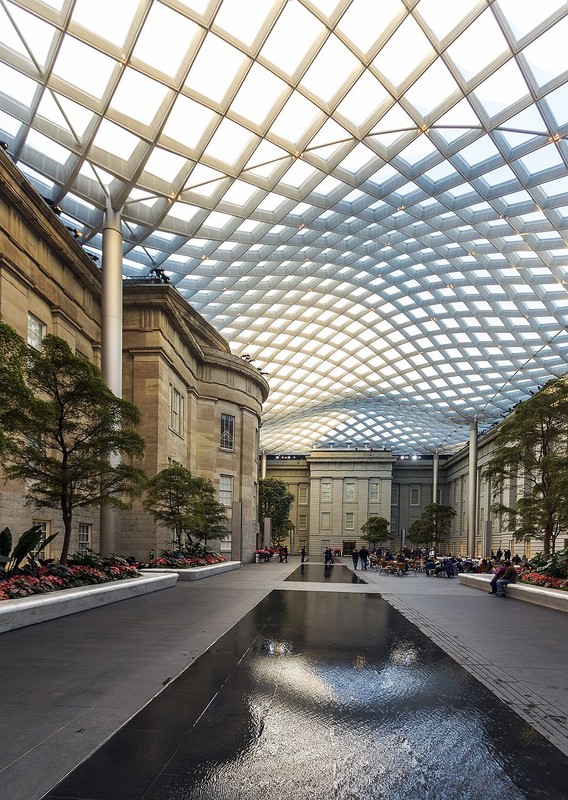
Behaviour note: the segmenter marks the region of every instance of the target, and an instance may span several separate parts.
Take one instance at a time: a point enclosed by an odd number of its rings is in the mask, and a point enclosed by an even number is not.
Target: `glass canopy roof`
[[[0,0],[0,135],[15,163],[43,195],[63,208],[62,222],[83,234],[84,249],[101,256],[103,211],[108,197],[123,216],[125,278],[141,277],[163,268],[175,287],[230,343],[233,351],[265,373],[271,388],[260,437],[267,453],[301,453],[321,446],[388,447],[399,453],[451,452],[467,440],[471,419],[484,431],[536,387],[568,370],[568,3],[555,0],[277,0]]]

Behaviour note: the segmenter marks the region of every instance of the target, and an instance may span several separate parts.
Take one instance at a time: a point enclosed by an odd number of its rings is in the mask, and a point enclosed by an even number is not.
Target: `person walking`
[[[357,567],[359,558],[359,552],[356,548],[352,551],[351,555],[352,557],[353,567],[356,571]]]
[[[284,562],[288,563],[288,550],[287,546],[284,546],[283,551]]]
[[[517,571],[510,561],[505,561],[504,564],[506,568],[504,572],[497,581],[496,586],[496,596],[501,597],[507,597],[506,587],[511,583],[515,583],[517,579]]]
[[[359,551],[359,557],[361,562],[361,566],[362,570],[367,570],[368,560],[369,556],[369,552],[367,548],[363,545]]]
[[[305,562],[306,550],[305,546],[304,545],[301,549],[301,563],[303,563]]]

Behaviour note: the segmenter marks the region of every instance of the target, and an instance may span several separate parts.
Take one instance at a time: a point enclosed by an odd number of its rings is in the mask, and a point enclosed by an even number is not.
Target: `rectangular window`
[[[307,515],[301,513],[298,517],[298,530],[303,531],[307,530]]]
[[[369,498],[370,502],[380,502],[380,483],[376,481],[372,481],[369,485]]]
[[[345,502],[355,502],[355,484],[353,481],[345,482]]]
[[[308,504],[308,487],[304,486],[300,486],[298,489],[298,503],[304,505]]]
[[[410,506],[418,506],[420,503],[420,487],[412,487],[410,491]]]
[[[398,506],[399,504],[399,486],[395,484],[392,485],[391,494],[391,505],[394,506]]]
[[[170,384],[170,427],[176,434],[183,435],[184,415],[184,399],[178,390]]]
[[[220,474],[219,502],[226,507],[232,507],[233,499],[233,476]]]
[[[322,512],[321,515],[321,530],[325,530],[326,531],[330,530],[330,513],[328,512]]]
[[[321,502],[331,502],[331,482],[321,482]]]
[[[51,523],[48,521],[34,519],[32,521],[32,525],[35,526],[39,525],[42,529],[44,537],[48,537],[51,533],[50,528]],[[44,560],[50,558],[51,544],[46,549],[42,549],[38,554],[38,560]]]
[[[170,457],[168,457],[168,467],[182,467],[183,465],[178,461]]]
[[[79,523],[78,528],[78,554],[85,554],[87,550],[91,549],[91,524]]]
[[[222,413],[221,416],[220,443],[221,449],[234,451],[234,439],[235,417],[231,415]]]
[[[37,350],[42,350],[42,341],[46,333],[46,326],[36,317],[32,314],[28,312],[27,331],[27,344]]]
[[[345,517],[345,529],[348,530],[354,530],[354,513],[352,512],[346,512]]]

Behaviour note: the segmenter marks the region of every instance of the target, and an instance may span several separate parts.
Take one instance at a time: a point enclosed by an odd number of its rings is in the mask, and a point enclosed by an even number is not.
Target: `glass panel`
[[[299,3],[292,2],[286,4],[280,17],[261,50],[261,56],[289,76],[293,76],[297,69],[309,52],[314,50],[316,41],[321,41],[325,33],[325,28],[319,20]],[[289,46],[292,41],[294,46]]]
[[[2,33],[2,44],[13,49],[28,60],[33,59],[40,66],[44,66],[54,38],[55,29],[33,15],[11,3],[10,5],[10,19],[2,7],[0,10],[0,29]]]
[[[523,51],[523,55],[529,66],[537,86],[542,87],[568,70],[568,52],[566,46],[566,41],[568,34],[568,19],[563,19],[550,30],[544,33],[533,43],[527,46]]]
[[[273,111],[290,91],[286,83],[265,68],[258,64],[253,64],[245,80],[231,104],[231,111],[249,120],[258,125],[262,125]]]
[[[168,91],[165,86],[144,76],[139,72],[127,67],[122,74],[119,84],[111,99],[110,106],[123,114],[141,122],[146,125],[151,124]],[[143,103],[140,98],[144,98]]]
[[[373,66],[377,69],[397,88],[422,64],[434,57],[435,53],[426,36],[412,17],[408,17],[401,25],[381,50],[373,62]],[[405,54],[404,58],[399,57],[401,53]]]
[[[186,87],[194,90],[217,104],[221,104],[234,81],[236,76],[244,67],[248,60],[243,54],[234,47],[213,34],[209,34],[205,39],[192,66],[185,83]]]
[[[446,51],[467,82],[479,74],[483,69],[505,53],[510,53],[506,40],[498,26],[491,10],[487,10],[476,19],[455,41]],[[483,41],[483,47],[478,46]]]
[[[133,57],[159,70],[167,76],[176,76],[187,54],[196,46],[201,30],[195,23],[159,2],[153,2],[150,11],[140,34],[133,52]]]
[[[102,98],[117,62],[102,53],[70,36],[65,36],[53,68],[53,74],[61,78],[69,84],[80,89],[95,98]],[[78,70],[78,65],[82,66]]]
[[[359,60],[334,36],[330,36],[321,49],[304,76],[301,85],[320,98],[325,102],[330,102],[334,97],[347,82],[351,82],[353,76],[362,71],[362,66]]]
[[[139,0],[119,0],[99,0],[95,3],[90,0],[76,0],[73,11],[73,22],[106,40],[115,44],[120,47],[124,44],[132,22],[140,5]]]

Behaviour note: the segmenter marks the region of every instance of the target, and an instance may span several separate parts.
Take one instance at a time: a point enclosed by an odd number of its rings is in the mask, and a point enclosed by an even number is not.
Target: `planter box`
[[[568,591],[551,589],[520,583],[516,583],[507,585],[507,593],[510,597],[546,607],[556,610],[568,612]],[[468,574],[464,573],[459,575],[460,582],[466,585],[486,591],[490,591],[489,583],[492,577],[491,575],[482,575]]]
[[[168,574],[176,574],[181,581],[187,580],[190,581],[198,580],[209,577],[213,575],[238,569],[242,566],[240,561],[229,561],[205,566],[180,569],[170,568],[148,569],[141,569],[143,575],[153,575],[161,573]]]
[[[61,590],[45,594],[40,594],[18,599],[0,601],[0,633],[108,604],[167,588],[176,584],[177,575],[158,574],[108,583]]]

